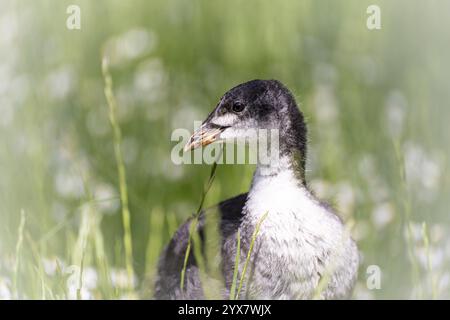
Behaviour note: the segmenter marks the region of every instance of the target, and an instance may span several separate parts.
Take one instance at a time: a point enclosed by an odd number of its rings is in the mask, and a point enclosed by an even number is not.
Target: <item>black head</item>
[[[245,136],[249,129],[277,129],[279,133],[280,154],[299,154],[302,168],[303,168],[306,155],[306,140],[307,132],[303,116],[298,107],[293,96],[287,88],[277,80],[253,80],[234,87],[223,95],[218,104],[203,123],[202,127],[193,135],[185,149],[190,149],[219,140],[250,138]]]

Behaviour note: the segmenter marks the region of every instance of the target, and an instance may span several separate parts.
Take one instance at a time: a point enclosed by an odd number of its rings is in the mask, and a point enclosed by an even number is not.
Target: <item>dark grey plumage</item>
[[[190,222],[191,224],[191,218],[179,228],[162,254],[158,267],[158,277],[155,288],[155,298],[160,299],[200,299],[204,297],[194,256],[191,251],[188,260],[185,278],[185,291],[180,291],[181,272],[188,243]],[[247,194],[242,194],[222,202],[217,206],[220,216],[220,222],[221,238],[225,239],[235,234],[240,222]],[[200,239],[204,239],[204,235],[203,231],[205,220],[205,212],[201,213],[199,221],[197,231],[200,235]],[[223,269],[224,273],[229,273],[229,265],[223,265]],[[224,252],[225,256],[228,253]]]
[[[220,138],[227,139],[242,136],[242,129],[254,128],[275,129],[279,131],[279,161],[266,165],[259,162],[249,192],[218,204],[220,216],[222,270],[227,291],[231,286],[236,250],[236,233],[240,229],[241,239],[241,262],[245,260],[256,225],[264,213],[268,213],[259,233],[251,256],[250,266],[241,298],[280,299],[307,299],[317,297],[327,299],[340,299],[349,297],[356,279],[358,264],[358,254],[356,246],[341,221],[331,208],[314,197],[307,187],[305,173],[307,131],[303,116],[289,90],[276,80],[253,80],[233,88],[224,95],[217,106],[204,122],[202,132],[214,132],[215,139],[220,128]],[[189,221],[180,227],[162,254],[159,266],[155,292],[156,299],[202,299],[203,293],[194,256],[190,253],[186,272],[184,292],[180,291],[180,277],[189,236]],[[207,240],[203,236],[204,212],[197,229],[207,246]],[[322,291],[316,290],[325,278],[326,282]],[[242,262],[237,272],[242,273]],[[224,297],[229,297],[226,291]]]

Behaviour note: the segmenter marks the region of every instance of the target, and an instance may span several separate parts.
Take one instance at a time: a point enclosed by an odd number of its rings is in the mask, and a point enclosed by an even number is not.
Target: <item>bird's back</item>
[[[188,219],[176,232],[169,243],[164,250],[161,256],[158,267],[158,273],[155,286],[155,299],[203,299],[204,295],[199,276],[199,272],[192,249],[189,255],[186,267],[184,289],[180,290],[181,277],[184,261],[189,239],[189,232],[192,219]],[[247,197],[247,192],[224,201],[215,206],[204,211],[200,214],[196,232],[198,232],[203,246],[207,242],[204,231],[205,223],[205,215],[218,209],[220,216],[220,226],[223,249],[223,239],[227,239],[233,235],[239,227],[241,221],[243,210]],[[229,267],[222,266],[224,269]]]

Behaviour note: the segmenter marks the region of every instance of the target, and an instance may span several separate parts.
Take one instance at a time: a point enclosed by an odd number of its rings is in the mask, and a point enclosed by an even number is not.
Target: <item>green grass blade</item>
[[[268,212],[266,212],[258,221],[258,222],[252,235],[252,237],[248,253],[244,265],[242,274],[240,280],[238,290],[236,294],[236,301],[239,297],[239,295],[242,289],[245,278],[246,272],[251,256],[252,251],[258,234],[262,223],[264,221],[268,214]]]
[[[424,221],[422,224],[422,234],[424,245],[426,251],[427,263],[428,272],[430,277],[431,287],[432,299],[437,299],[438,295],[438,292],[436,280],[433,272],[433,268],[431,255],[430,250],[430,244],[427,225]]]
[[[115,155],[118,171],[120,194],[122,209],[122,219],[124,231],[125,260],[129,284],[129,289],[132,290],[134,273],[133,264],[132,242],[131,229],[131,221],[128,203],[128,194],[126,180],[126,172],[121,149],[122,137],[121,130],[117,118],[117,103],[113,91],[113,84],[111,75],[109,71],[108,61],[105,56],[102,61],[102,70],[105,83],[104,91],[109,109],[109,116],[113,131],[114,147]]]
[[[13,282],[13,296],[17,299],[19,298],[18,291],[18,277],[20,262],[21,250],[22,252],[23,237],[26,219],[25,211],[22,208],[21,212],[21,216],[18,231],[18,239],[16,244],[15,257],[14,271]]]
[[[230,300],[235,300],[235,295],[237,280],[239,264],[241,250],[240,249],[240,231],[238,228],[237,235],[237,243],[234,268],[233,274],[232,283],[230,290],[230,294],[229,296]]]
[[[217,167],[217,162],[214,162],[213,166],[212,166],[209,178],[207,183],[204,188],[199,206],[190,225],[188,242],[185,254],[185,256],[182,271],[181,269],[180,285],[180,289],[184,291],[184,282],[187,265],[191,247],[192,234],[196,229],[198,223],[198,219],[201,211],[203,207],[204,201],[208,192],[210,189],[214,180]]]
[[[191,236],[194,231],[192,230],[195,230],[197,225],[197,219],[195,219],[191,222],[190,226],[188,243],[187,246],[184,259],[183,267],[181,271],[180,284],[180,288],[183,292],[184,288],[184,282],[187,265],[191,248]]]

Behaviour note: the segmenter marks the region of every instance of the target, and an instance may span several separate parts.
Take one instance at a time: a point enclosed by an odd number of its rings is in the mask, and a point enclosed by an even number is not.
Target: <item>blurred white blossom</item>
[[[422,228],[423,228],[421,223],[413,222],[415,221],[410,221],[408,226],[409,230],[408,230],[405,229],[404,235],[407,240],[408,238],[408,231],[411,233],[412,241],[415,242],[422,242],[423,240],[423,233]]]
[[[379,173],[376,165],[375,158],[370,154],[365,154],[360,160],[358,164],[358,170],[361,175],[365,180],[368,187],[368,191],[372,201],[376,203],[385,202],[389,195],[389,190],[385,181],[381,177]]]
[[[55,191],[63,197],[72,198],[79,198],[85,194],[83,179],[87,178],[89,175],[90,167],[88,159],[84,154],[79,152],[75,153],[73,144],[70,136],[64,136],[59,138],[56,151],[52,154],[53,156],[54,173],[53,174]]]
[[[335,188],[336,190],[336,200],[337,208],[338,212],[342,214],[346,217],[351,216],[353,213],[356,197],[355,192],[352,186],[349,182],[344,181],[337,184]]]
[[[444,252],[442,248],[436,247],[433,245],[431,245],[427,248],[422,245],[418,246],[416,246],[415,250],[415,254],[423,269],[428,269],[428,260],[429,260],[433,269],[435,270],[442,266],[444,262],[445,257]]]
[[[126,269],[112,269],[110,274],[111,276],[111,280],[114,287],[121,288],[126,288],[130,287],[128,274]],[[134,275],[132,281],[133,283],[130,285],[134,288],[137,284],[137,279],[136,275]]]
[[[177,107],[177,111],[173,116],[171,126],[174,129],[181,128],[185,128],[189,130],[194,130],[194,122],[201,122],[204,117],[203,113],[198,107],[191,104],[185,104]]]
[[[59,100],[65,98],[74,90],[76,82],[76,76],[75,72],[72,67],[68,65],[64,65],[50,73],[47,77],[46,82],[46,86],[50,96],[55,99]]]
[[[410,189],[414,192],[419,199],[423,201],[429,201],[434,198],[441,176],[441,167],[437,157],[430,152],[426,151],[422,146],[411,141],[407,141],[404,146],[404,156],[405,162],[406,180]]]
[[[166,82],[167,78],[162,61],[159,59],[154,58],[145,61],[138,66],[134,76],[134,93],[139,100],[146,103],[150,103],[155,102],[160,100],[164,97],[166,89]]]
[[[447,294],[448,295],[441,296],[445,299],[449,299],[450,298],[450,294],[448,292],[450,292],[450,274],[448,271],[442,274],[441,274],[438,280],[437,286],[438,293],[442,293],[447,292]]]
[[[73,300],[78,298],[78,289],[80,292],[81,299],[86,300],[94,299],[93,290],[97,288],[98,276],[96,269],[92,267],[88,266],[83,268],[83,271],[78,265],[72,265],[64,268],[64,274],[68,275],[67,284],[67,294],[68,298]],[[80,276],[81,278],[81,285],[80,282]]]
[[[439,243],[443,241],[445,241],[445,237],[447,234],[448,230],[447,230],[441,225],[435,224],[430,227],[430,238],[432,242]]]
[[[116,212],[120,205],[119,196],[117,191],[112,185],[104,183],[96,183],[94,191],[94,198],[96,201],[96,207],[103,213],[108,214]]]
[[[97,270],[94,268],[89,266],[84,268],[83,271],[82,279],[83,287],[85,287],[89,290],[94,290],[97,286],[98,281],[98,277]]]
[[[12,295],[10,287],[11,287],[11,283],[10,279],[5,278],[0,276],[0,300],[8,300],[12,299]]]
[[[117,65],[125,63],[131,60],[150,53],[153,51],[157,44],[157,38],[155,33],[149,30],[142,28],[135,28],[124,33],[116,37],[114,37],[108,40],[105,47],[105,52],[109,58],[112,65]]]
[[[125,121],[131,118],[135,113],[136,107],[141,107],[145,109],[147,119],[152,120],[160,119],[166,112],[166,108],[162,108],[158,103],[166,97],[167,87],[167,75],[161,60],[156,58],[152,58],[144,61],[137,66],[134,76],[133,81],[119,86],[116,91],[119,106],[118,110],[118,116],[121,121]]]
[[[381,203],[376,205],[372,212],[371,218],[373,223],[377,229],[381,229],[383,228],[393,220],[394,216],[394,209],[391,203],[385,202],[387,203]]]
[[[56,190],[61,196],[71,198],[78,198],[82,196],[84,192],[83,182],[80,176],[68,171],[61,170],[55,173],[55,186]]]
[[[5,10],[5,8],[1,8],[4,13],[0,16],[0,47],[12,47],[13,42],[16,37],[18,33],[18,21],[17,17],[13,12]],[[2,2],[2,6],[4,5]]]
[[[60,259],[55,257],[53,258],[47,258],[43,257],[42,259],[41,257],[41,263],[43,267],[44,271],[48,276],[55,276],[58,269],[58,265],[63,270],[65,266],[65,263],[60,260]],[[57,260],[57,258],[58,259],[58,263]]]
[[[352,215],[354,210],[356,199],[356,193],[354,189],[350,183],[346,181],[340,181],[334,184],[324,180],[320,179],[313,179],[310,184],[311,188],[318,197],[320,199],[326,200],[329,199],[335,199],[332,202],[336,204],[336,208],[339,214],[345,218],[346,218]]]
[[[70,300],[77,300],[78,298],[78,289],[79,289],[77,285],[68,285],[67,290],[67,298]],[[87,288],[83,287],[82,287],[80,291],[80,296],[82,300],[91,300],[93,299],[93,295],[92,294]]]
[[[390,92],[387,98],[385,108],[387,124],[387,127],[392,137],[396,139],[400,138],[402,133],[407,109],[408,105],[407,101],[403,94],[400,91],[396,90],[391,92]]]
[[[427,227],[426,239],[424,232],[424,224],[419,222],[411,221],[408,226],[411,233],[411,242],[413,255],[417,262],[421,270],[421,276],[420,283],[415,288],[412,297],[431,296],[434,289],[439,296],[445,298],[450,298],[443,293],[448,292],[449,282],[449,275],[448,271],[450,267],[450,237],[445,237],[450,231],[447,226],[439,224],[432,224]],[[409,239],[408,231],[405,227],[404,235],[407,240]],[[438,232],[438,236],[434,235],[434,232]],[[435,288],[431,285],[434,281]]]

